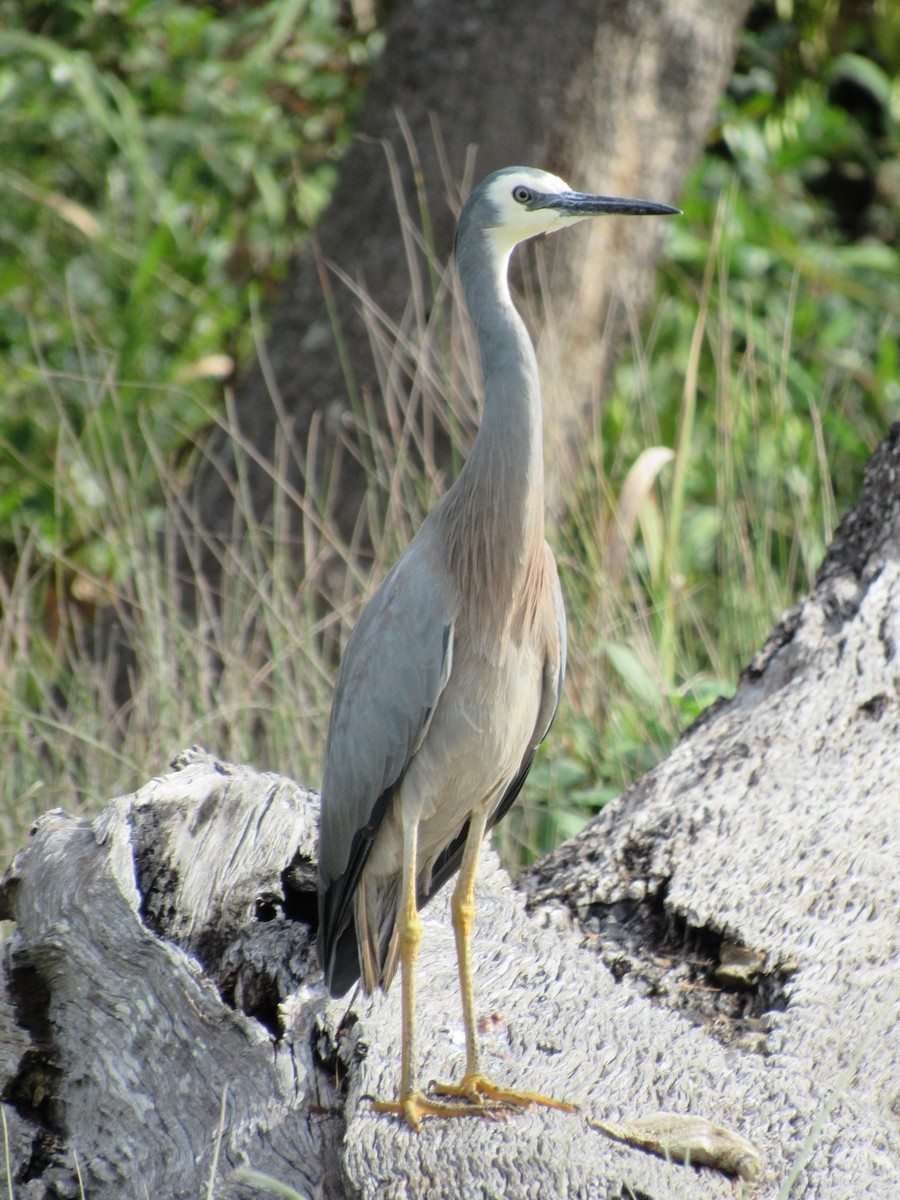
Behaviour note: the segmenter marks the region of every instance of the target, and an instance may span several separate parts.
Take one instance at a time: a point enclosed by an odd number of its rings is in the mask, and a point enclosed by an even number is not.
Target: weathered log
[[[149,783],[136,794],[113,801],[94,822],[50,812],[36,824],[32,843],[8,869],[2,892],[3,915],[18,922],[4,960],[5,1002],[14,1013],[18,1043],[6,1042],[4,1093],[15,1123],[13,1170],[17,1197],[79,1196],[78,1170],[88,1198],[201,1196],[218,1153],[218,1197],[258,1194],[228,1183],[235,1166],[288,1173],[302,1194],[342,1196],[335,1155],[343,1123],[333,1084],[313,1051],[315,1016],[321,1008],[317,993],[302,987],[316,975],[309,930],[315,906],[315,796],[282,778],[228,766],[201,754],[187,755],[177,765],[184,769]],[[275,995],[288,1001],[279,1014]]]
[[[863,495],[838,528],[811,594],[788,613],[745,672],[734,697],[705,712],[666,760],[608,808],[581,835],[544,861],[525,882],[534,914],[568,914],[618,978],[622,989],[701,1025],[708,1037],[736,1048],[742,1062],[756,1058],[778,1103],[775,1113],[765,1110],[765,1092],[746,1091],[742,1107],[745,1128],[767,1141],[770,1188],[803,1163],[791,1197],[885,1197],[900,1194],[900,871],[900,424],[894,426],[869,463]],[[745,969],[729,967],[727,958],[742,960]],[[734,1097],[731,1080],[721,1095]]]
[[[477,995],[486,1019],[483,1054],[495,1078],[579,1102],[579,1115],[535,1109],[498,1121],[430,1121],[417,1137],[396,1121],[373,1114],[366,1096],[394,1091],[399,1049],[399,995],[325,1004],[313,956],[315,797],[288,781],[191,753],[170,774],[111,804],[96,821],[48,813],[5,876],[0,902],[17,927],[5,947],[0,1008],[4,1106],[15,1197],[78,1196],[80,1172],[88,1200],[204,1195],[213,1173],[217,1197],[261,1196],[235,1174],[244,1165],[266,1172],[306,1196],[421,1197],[729,1197],[742,1185],[753,1197],[886,1200],[900,1194],[897,840],[900,815],[900,424],[874,455],[860,503],[843,521],[811,595],[788,614],[743,677],[735,695],[700,719],[667,759],[524,880],[529,908],[489,853],[481,871],[474,951]],[[604,1136],[589,1124],[650,1117],[659,1110],[700,1116],[738,1131],[759,1147],[765,1166],[754,1183],[739,1185],[711,1167],[675,1165]],[[458,1075],[464,1052],[445,895],[428,908],[421,964],[420,1058],[423,1081]]]

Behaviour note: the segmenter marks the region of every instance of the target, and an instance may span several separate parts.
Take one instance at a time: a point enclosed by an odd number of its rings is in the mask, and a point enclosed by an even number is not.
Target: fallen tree
[[[308,1197],[733,1197],[735,1182],[715,1168],[677,1165],[603,1136],[591,1123],[669,1112],[702,1116],[742,1132],[760,1151],[763,1169],[747,1187],[754,1197],[876,1198],[900,1195],[897,831],[900,823],[900,428],[897,424],[872,458],[861,500],[841,523],[812,593],[783,619],[728,701],[719,701],[688,731],[670,756],[514,888],[491,854],[480,872],[474,977],[485,1020],[484,1053],[496,1078],[578,1102],[578,1116],[536,1109],[498,1121],[429,1122],[417,1137],[396,1121],[373,1115],[366,1096],[394,1091],[399,1053],[399,995],[325,1003],[314,955],[316,797],[286,779],[228,765],[198,750],[181,755],[174,771],[109,804],[96,820],[47,813],[3,878],[0,911],[17,925],[4,950],[0,1024],[7,1159],[16,1197],[260,1197],[267,1191],[242,1171],[264,1172]],[[464,1060],[451,935],[443,895],[426,911],[420,997],[422,1079],[454,1076]]]

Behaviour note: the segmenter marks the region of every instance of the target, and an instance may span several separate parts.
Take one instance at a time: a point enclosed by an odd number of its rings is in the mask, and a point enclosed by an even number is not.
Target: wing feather
[[[425,735],[452,666],[454,616],[446,582],[429,560],[426,539],[416,539],[369,601],[347,645],[340,668],[329,723],[322,790],[319,849],[320,899],[319,952],[327,983],[335,992],[346,991],[359,972],[352,916],[354,894],[380,824],[412,758]]]

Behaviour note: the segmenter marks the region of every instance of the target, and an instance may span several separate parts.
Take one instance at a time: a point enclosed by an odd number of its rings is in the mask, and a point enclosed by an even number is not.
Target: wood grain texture
[[[897,849],[900,809],[900,424],[876,451],[860,502],[841,524],[812,594],[785,617],[745,674],[733,699],[709,709],[666,760],[523,881],[527,902],[488,852],[480,872],[474,950],[477,1007],[486,1020],[483,1061],[496,1080],[578,1102],[579,1115],[534,1109],[501,1121],[428,1121],[418,1137],[396,1120],[374,1115],[367,1096],[394,1094],[399,1058],[399,995],[327,1003],[313,956],[315,797],[283,779],[188,752],[176,770],[115,801],[95,821],[48,813],[3,878],[0,915],[16,921],[0,971],[0,1067],[16,1198],[77,1197],[76,1154],[89,1200],[204,1196],[210,1175],[223,1092],[229,1088],[215,1195],[233,1200],[261,1195],[236,1181],[236,1167],[260,1169],[311,1197],[422,1198],[615,1198],[893,1200],[900,1192],[900,1018]],[[677,1166],[607,1138],[587,1123],[645,1119],[659,1112],[697,1115],[748,1137],[765,1162],[753,1183],[736,1184],[713,1168]],[[465,1056],[446,894],[427,908],[420,966],[420,1060],[422,1081],[457,1077]]]
[[[199,754],[178,773],[154,780],[139,792],[112,802],[95,822],[51,812],[38,823],[31,845],[19,855],[3,880],[3,913],[18,923],[5,949],[4,981],[7,1000],[31,1042],[4,1081],[4,1097],[13,1099],[21,1157],[13,1161],[17,1197],[56,1195],[77,1197],[76,1156],[90,1200],[202,1195],[210,1169],[225,1090],[226,1118],[217,1195],[235,1197],[251,1194],[227,1183],[235,1166],[282,1172],[287,1162],[296,1185],[314,1195],[341,1194],[327,1168],[340,1125],[328,1077],[314,1064],[311,1040],[315,1012],[301,986],[312,970],[296,944],[298,932],[308,939],[308,929],[277,911],[281,872],[294,869],[314,844],[314,798],[286,780],[231,767]],[[275,1042],[266,1026],[222,1001],[223,971],[249,971],[246,948],[255,924],[266,930],[282,925],[264,970],[294,994],[282,1017],[289,1030]],[[165,894],[169,906],[156,905],[152,921],[167,933],[159,937],[142,919],[144,904]],[[176,942],[206,952],[206,968]],[[258,919],[260,896],[266,905],[264,922]],[[152,886],[141,893],[141,872]]]
[[[772,1136],[766,1179],[770,1189],[798,1157],[818,1118],[825,1122],[791,1195],[809,1197],[891,1196],[900,1193],[900,977],[900,875],[897,871],[900,813],[900,434],[898,424],[879,447],[868,469],[863,497],[840,525],[811,595],[787,615],[746,671],[733,699],[704,715],[668,759],[604,812],[580,837],[543,862],[526,882],[536,913],[560,905],[634,995],[652,991],[655,1004],[704,1023],[710,1034],[736,1045],[757,1045],[783,1101],[775,1115],[761,1110],[747,1129]],[[749,993],[715,988],[715,958],[724,943],[748,948],[765,963]],[[690,955],[713,957],[707,971],[690,965]],[[752,1091],[744,1099],[748,1116],[758,1105]]]

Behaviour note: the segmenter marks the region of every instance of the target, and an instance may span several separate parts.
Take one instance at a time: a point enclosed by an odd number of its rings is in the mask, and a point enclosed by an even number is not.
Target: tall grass
[[[427,294],[398,327],[361,294],[381,394],[355,399],[343,457],[368,475],[368,552],[339,532],[331,511],[338,480],[315,478],[311,451],[298,445],[285,422],[269,456],[241,440],[231,410],[211,415],[230,436],[236,453],[233,536],[225,546],[209,541],[185,499],[184,477],[197,463],[176,468],[158,452],[149,418],[135,436],[93,417],[99,388],[113,405],[124,384],[112,375],[65,380],[83,390],[84,425],[77,431],[65,422],[62,403],[54,489],[61,500],[88,478],[94,492],[82,536],[105,548],[115,573],[92,573],[82,559],[59,552],[38,558],[33,532],[18,530],[18,569],[0,597],[0,732],[4,766],[0,783],[0,840],[12,851],[36,813],[54,805],[88,812],[160,771],[180,747],[198,741],[220,755],[318,783],[337,656],[361,607],[450,480],[436,464],[435,432],[448,431],[465,454],[477,424],[478,360],[451,275],[435,263],[421,234],[410,241],[411,295]],[[783,440],[792,355],[791,328],[767,329],[735,306],[727,278],[727,203],[712,243],[692,328],[682,329],[683,379],[672,446],[665,446],[661,415],[672,401],[655,393],[652,365],[665,332],[667,300],[643,339],[636,333],[608,403],[584,422],[578,477],[560,481],[566,516],[548,533],[558,555],[570,626],[569,674],[556,725],[500,838],[507,861],[519,865],[576,831],[595,810],[666,753],[683,728],[712,698],[733,688],[737,674],[779,614],[810,581],[834,521],[824,439],[813,411],[806,444]],[[272,518],[261,526],[249,501],[245,474],[251,461],[272,480]],[[94,657],[84,647],[85,624],[114,613],[121,643]],[[222,561],[221,587],[198,581],[189,607],[183,601],[186,576],[210,552]],[[562,331],[551,329],[543,369],[557,379],[566,375]],[[113,686],[122,659],[129,665],[127,695]],[[798,461],[803,463],[803,488],[789,483]],[[54,396],[57,380],[45,371],[46,393]]]
[[[54,804],[88,810],[160,770],[172,752],[194,739],[221,753],[317,781],[336,658],[361,605],[451,479],[435,453],[438,431],[449,431],[458,468],[477,428],[477,358],[449,276],[430,251],[428,207],[408,211],[396,189],[409,269],[409,313],[393,324],[362,294],[379,392],[360,393],[345,362],[350,414],[343,457],[370,481],[359,538],[341,536],[331,511],[338,480],[315,477],[315,454],[294,440],[288,421],[266,451],[242,443],[230,411],[211,411],[209,396],[246,346],[248,293],[274,287],[299,236],[325,204],[337,169],[329,154],[350,137],[350,114],[381,41],[379,32],[347,25],[341,6],[264,3],[221,11],[171,3],[50,9],[0,37],[8,206],[4,336],[10,351],[0,422],[0,840],[11,851],[36,813]],[[648,328],[635,326],[611,393],[578,431],[580,470],[557,483],[563,515],[548,532],[560,562],[570,626],[569,678],[555,728],[501,837],[508,860],[519,863],[551,846],[660,757],[708,701],[729,688],[780,612],[808,586],[839,512],[855,495],[866,456],[899,408],[896,328],[899,310],[893,158],[891,23],[885,12],[851,24],[799,11],[800,23],[771,15],[745,43],[711,150],[692,174],[663,259],[665,280]],[[206,420],[222,423],[236,445],[235,536],[226,548],[209,542],[185,499],[184,479],[197,461],[181,452]],[[115,613],[132,677],[129,690],[115,692],[116,662],[86,654],[80,636],[98,614]],[[537,295],[546,380],[567,379],[567,348],[553,318],[565,298]],[[874,192],[864,213],[841,214],[840,190],[810,191],[831,164],[836,179],[871,178]],[[180,597],[193,561],[221,555],[225,587],[198,586],[190,619]],[[261,527],[246,496],[250,464],[270,475],[273,517]],[[835,79],[855,80],[869,101],[845,109],[833,93]]]
[[[509,861],[526,861],[576,832],[600,806],[666,755],[685,727],[716,697],[731,694],[740,673],[782,613],[811,585],[836,519],[826,443],[815,403],[790,388],[795,353],[790,325],[762,324],[750,308],[737,307],[730,272],[729,220],[732,194],[723,195],[690,325],[684,323],[684,306],[664,297],[646,335],[636,328],[606,406],[583,425],[579,441],[584,448],[579,475],[562,486],[567,516],[549,535],[557,552],[570,629],[568,680],[556,725],[502,837]],[[801,437],[796,414],[809,403],[809,419]],[[672,367],[673,323],[679,327],[677,367]],[[660,381],[653,365],[662,358],[669,366]],[[854,407],[854,398],[841,395],[826,400]],[[853,494],[854,482],[844,479],[844,494]]]

